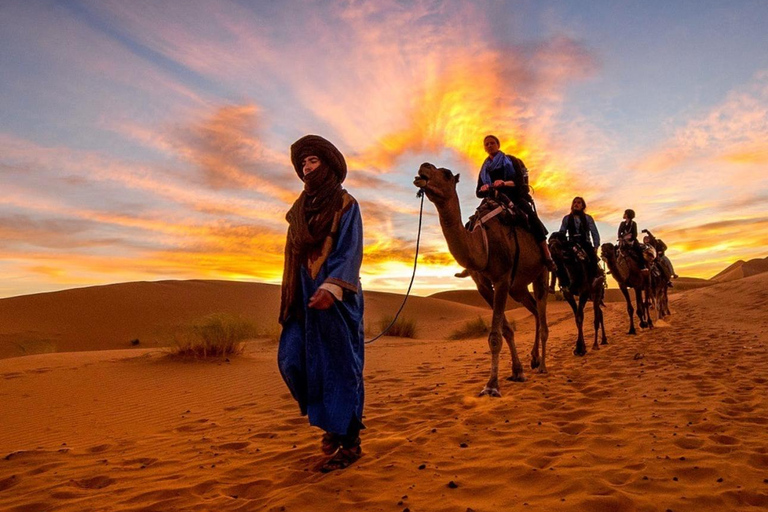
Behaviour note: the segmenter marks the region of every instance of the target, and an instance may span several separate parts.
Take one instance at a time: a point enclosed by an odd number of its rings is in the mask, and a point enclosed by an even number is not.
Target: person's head
[[[572,200],[571,211],[577,213],[586,211],[587,205],[585,201],[582,197],[578,196]]]
[[[319,157],[314,155],[309,155],[302,160],[301,165],[303,174],[305,177],[312,172],[318,169],[322,164],[322,163]]]
[[[488,155],[492,157],[496,155],[500,150],[500,142],[498,138],[494,135],[488,135],[483,139],[484,148]]]
[[[625,210],[623,218],[625,219],[623,220],[631,220],[635,218],[635,214],[634,210],[630,209],[626,209],[628,210]]]
[[[304,182],[307,175],[321,171],[326,168],[330,171],[330,175],[334,177],[334,181],[343,182],[347,173],[347,166],[343,155],[332,143],[322,137],[315,135],[306,135],[295,142],[290,149],[292,164],[299,178]]]

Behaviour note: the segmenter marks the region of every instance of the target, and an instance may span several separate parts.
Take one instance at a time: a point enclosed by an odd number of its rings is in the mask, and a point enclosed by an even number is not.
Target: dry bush
[[[478,316],[476,320],[467,321],[463,326],[452,333],[448,338],[452,340],[456,340],[474,338],[487,336],[490,331],[490,327],[486,321],[482,317]]]
[[[174,344],[171,348],[171,355],[176,356],[196,358],[225,357],[242,353],[244,341],[258,337],[258,328],[252,321],[228,314],[215,314],[204,318],[190,327],[188,331],[177,337]]]
[[[387,336],[410,338],[414,338],[417,330],[417,322],[413,319],[402,317],[398,317],[394,324],[389,328],[385,334]],[[386,329],[392,322],[393,317],[391,316],[380,319],[380,330]]]

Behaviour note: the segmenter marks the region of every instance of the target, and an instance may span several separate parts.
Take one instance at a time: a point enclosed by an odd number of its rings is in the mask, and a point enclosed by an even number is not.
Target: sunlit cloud
[[[734,164],[761,164],[766,162],[768,155],[765,148],[768,143],[768,71],[760,71],[755,76],[751,83],[731,92],[724,101],[702,116],[691,120],[675,131],[674,135],[657,150],[644,156],[642,161],[636,163],[635,168],[658,172],[668,171],[688,163],[703,164],[714,159]],[[711,173],[718,172],[719,168],[711,165],[704,168]]]
[[[666,238],[672,255],[684,271],[703,277],[736,256],[757,254],[765,243],[764,203],[768,190],[761,177],[768,158],[768,72],[757,72],[748,84],[737,84],[716,103],[688,109],[659,128],[663,138],[656,147],[618,147],[600,118],[574,100],[574,90],[603,75],[612,48],[596,47],[576,25],[554,22],[561,10],[500,3],[383,0],[328,3],[135,2],[69,2],[44,8],[32,3],[12,3],[0,25],[0,38],[12,51],[0,90],[4,132],[0,132],[0,269],[14,284],[0,288],[5,295],[60,287],[139,279],[190,278],[253,279],[276,283],[281,279],[286,212],[303,187],[289,161],[290,143],[309,132],[328,137],[346,154],[349,170],[345,185],[360,203],[365,229],[363,281],[367,288],[403,291],[412,272],[419,207],[411,181],[419,163],[428,160],[463,174],[457,189],[466,218],[477,204],[473,189],[484,154],[482,136],[492,132],[502,140],[502,148],[526,161],[540,212],[549,227],[556,227],[574,195],[585,196],[600,227],[614,232],[624,208],[635,207],[641,224]],[[449,254],[433,205],[425,205],[416,292],[423,293],[473,284],[451,277],[459,269]]]

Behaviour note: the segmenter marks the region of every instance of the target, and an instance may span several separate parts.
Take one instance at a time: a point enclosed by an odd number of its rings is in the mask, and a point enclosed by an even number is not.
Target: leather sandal
[[[323,434],[321,447],[322,451],[325,455],[332,455],[337,452],[340,446],[340,438],[336,434],[330,433]]]
[[[349,448],[340,448],[337,453],[320,468],[321,473],[328,473],[336,470],[345,469],[358,460],[362,455],[361,447],[359,445]]]

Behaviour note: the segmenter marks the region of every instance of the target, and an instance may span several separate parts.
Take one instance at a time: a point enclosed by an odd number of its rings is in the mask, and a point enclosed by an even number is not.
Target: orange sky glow
[[[754,49],[768,46],[765,33],[751,23],[768,17],[766,9],[734,11],[744,22],[731,33],[715,36],[729,59],[675,38],[684,30],[694,40],[716,21],[703,12],[669,20],[650,10],[606,24],[607,11],[580,12],[564,6],[534,7],[517,3],[449,2],[345,2],[285,11],[229,2],[141,4],[88,1],[47,7],[16,2],[5,6],[0,41],[8,49],[1,88],[0,169],[0,297],[113,282],[168,279],[227,279],[280,283],[286,228],[284,216],[302,188],[287,155],[291,143],[306,133],[318,133],[333,141],[345,155],[350,169],[345,186],[360,201],[365,229],[363,287],[404,293],[413,265],[419,205],[411,182],[420,162],[429,161],[462,174],[458,189],[465,219],[478,203],[473,191],[484,154],[482,138],[491,132],[502,140],[502,149],[526,161],[539,211],[549,231],[557,229],[574,196],[584,196],[605,241],[613,241],[624,208],[636,209],[638,224],[664,239],[680,275],[708,278],[736,260],[768,255],[768,57]],[[414,288],[417,295],[472,285],[452,276],[460,269],[448,252],[433,205],[426,203],[419,266]],[[646,26],[652,33],[623,29],[622,23]],[[708,75],[715,61],[722,74]]]

